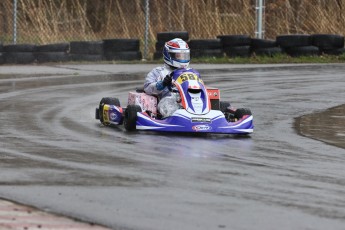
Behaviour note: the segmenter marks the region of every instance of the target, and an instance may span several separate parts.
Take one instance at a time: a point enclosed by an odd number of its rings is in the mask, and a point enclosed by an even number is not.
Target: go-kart
[[[127,108],[122,108],[118,98],[110,97],[106,97],[102,98],[96,111],[95,116],[104,126],[117,125],[123,125],[127,131],[143,130],[161,132],[211,133],[236,134],[249,134],[253,132],[253,117],[250,109],[244,108],[237,108],[231,107],[229,102],[220,101],[220,94],[219,89],[205,86],[198,72],[193,69],[180,69],[174,71],[172,75],[172,86],[169,87],[172,95],[175,95],[179,108],[168,117],[162,117],[157,108],[158,98],[154,96],[145,94],[143,90],[137,90],[129,93]]]

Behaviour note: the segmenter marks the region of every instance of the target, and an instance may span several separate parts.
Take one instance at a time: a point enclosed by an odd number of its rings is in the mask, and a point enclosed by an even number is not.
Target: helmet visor
[[[180,62],[189,62],[190,60],[190,52],[177,52],[179,53],[170,52],[171,57],[172,59],[177,61]]]

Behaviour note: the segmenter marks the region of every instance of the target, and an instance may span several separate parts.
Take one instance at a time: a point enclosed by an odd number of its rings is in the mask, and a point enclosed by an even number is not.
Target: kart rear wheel
[[[118,98],[109,97],[105,97],[101,99],[99,106],[98,112],[99,114],[99,118],[100,122],[106,125],[104,122],[103,115],[103,106],[106,104],[110,105],[114,105],[120,107],[120,102]]]
[[[124,113],[124,126],[127,131],[135,131],[136,129],[137,112],[141,112],[142,111],[140,106],[138,105],[128,105]]]
[[[236,110],[234,114],[234,117],[239,120],[242,119],[243,116],[248,115],[252,115],[252,113],[250,109],[246,108],[240,108]]]

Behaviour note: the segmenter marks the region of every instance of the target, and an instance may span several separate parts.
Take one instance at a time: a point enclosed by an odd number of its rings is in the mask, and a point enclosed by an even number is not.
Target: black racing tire
[[[222,44],[220,39],[193,39],[188,42],[188,44],[191,50],[197,49],[195,50],[213,49],[222,49]]]
[[[312,45],[315,46],[319,47],[321,49],[329,50],[337,48],[343,48],[344,46],[344,36],[340,35],[328,34],[315,34],[310,36],[312,36]]]
[[[221,44],[225,47],[244,46],[250,46],[251,42],[251,37],[248,35],[220,35],[216,37],[221,40]]]
[[[104,39],[103,42],[104,51],[109,53],[113,53],[120,52],[129,51],[138,52],[140,49],[140,43],[139,39]]]
[[[281,35],[276,37],[276,41],[279,46],[284,48],[297,47],[311,46],[312,44],[312,37],[309,35],[305,35],[302,34],[298,35]]]
[[[105,54],[105,59],[109,61],[115,60],[116,61],[126,61],[141,60],[142,58],[142,53],[139,51],[124,51],[112,53],[107,51]]]
[[[69,60],[72,61],[83,61],[90,62],[99,61],[103,61],[105,59],[104,56],[105,55],[97,54],[69,54]]]
[[[250,109],[246,108],[240,108],[236,109],[236,110],[234,114],[234,117],[239,120],[245,115],[252,115],[252,113]]]
[[[196,50],[198,49],[192,49],[191,52],[191,58],[211,57],[215,57],[220,58],[224,56],[223,50],[221,49],[202,49]]]
[[[251,49],[250,46],[235,46],[233,47],[228,47],[224,48],[224,51],[227,56],[232,58],[239,57],[250,57],[251,53]]]
[[[166,42],[175,38],[180,38],[185,41],[188,41],[189,39],[189,35],[187,31],[173,31],[169,32],[161,32],[157,33],[157,41]]]
[[[5,62],[4,54],[0,52],[0,64],[4,64]]]
[[[336,48],[334,49],[326,49],[320,50],[321,55],[322,54],[331,55],[341,55],[345,54],[345,48]]]
[[[156,60],[163,59],[163,56],[162,51],[158,51],[154,52],[153,56],[153,60]]]
[[[56,62],[65,62],[70,61],[70,58],[68,54],[64,52],[39,52],[34,54],[38,63]]]
[[[227,112],[227,108],[231,106],[232,105],[228,102],[222,101],[218,102],[220,103],[220,111],[224,113]]]
[[[315,46],[302,46],[300,47],[294,47],[286,48],[285,51],[287,54],[293,57],[308,56],[318,56],[320,53],[319,48]]]
[[[283,53],[282,48],[278,47],[272,47],[268,48],[264,48],[252,49],[251,52],[256,55],[259,56],[264,56],[273,57],[275,56]]]
[[[108,125],[104,123],[103,114],[103,108],[105,104],[112,105],[114,105],[120,107],[120,102],[118,98],[110,97],[105,97],[103,98],[102,98],[99,104],[99,108],[98,110],[99,114],[99,118],[100,122],[106,125]]]
[[[142,111],[140,106],[138,105],[128,105],[124,113],[124,126],[127,131],[134,131],[136,130],[137,112],[141,112]]]
[[[277,47],[277,42],[274,40],[260,39],[256,38],[252,38],[251,41],[251,48],[253,49],[257,49],[270,48]]]
[[[157,41],[155,44],[155,49],[157,52],[161,52],[162,53],[164,46],[166,42],[162,41]]]
[[[3,48],[4,52],[35,52],[37,47],[36,45],[32,44],[14,44],[10,45],[5,45]]]
[[[69,43],[54,43],[56,44],[51,44],[41,45],[37,46],[36,52],[66,52],[68,51],[70,46]]]
[[[104,52],[103,45],[103,41],[74,41],[70,42],[70,53],[73,54],[78,54],[97,55],[102,55]]]
[[[9,52],[4,54],[4,63],[9,64],[30,64],[35,62],[36,61],[35,56],[33,52]]]

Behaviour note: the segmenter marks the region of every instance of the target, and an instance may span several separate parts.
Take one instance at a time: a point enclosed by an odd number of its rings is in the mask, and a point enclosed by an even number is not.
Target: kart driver
[[[177,69],[188,68],[190,60],[190,50],[186,42],[179,38],[175,38],[165,43],[163,50],[164,65],[160,67],[157,67],[150,71],[146,77],[144,85],[144,92],[150,95],[154,95],[158,97],[159,102],[157,106],[159,112],[163,118],[171,116],[180,107],[176,99],[171,93],[169,89],[172,83],[172,77],[173,71]]]

